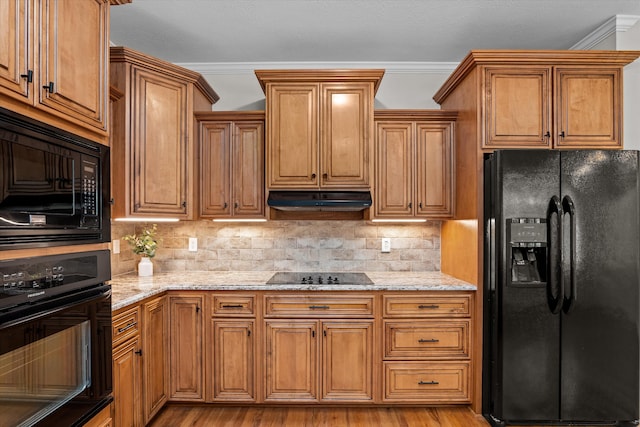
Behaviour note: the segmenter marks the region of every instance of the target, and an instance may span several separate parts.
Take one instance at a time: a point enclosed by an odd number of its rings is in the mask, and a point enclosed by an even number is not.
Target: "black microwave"
[[[109,148],[103,145],[4,109],[0,108],[0,249],[16,249],[77,244],[101,243],[110,241],[109,166]]]

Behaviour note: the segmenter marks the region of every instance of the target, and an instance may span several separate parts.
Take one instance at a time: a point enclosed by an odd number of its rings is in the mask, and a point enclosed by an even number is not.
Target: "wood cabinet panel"
[[[552,140],[550,136],[552,121],[552,95],[551,91],[552,77],[552,69],[549,65],[545,67],[520,67],[498,68],[489,67],[485,68],[486,96],[487,101],[485,126],[486,126],[485,146],[489,147],[512,146],[516,144],[525,146],[547,148],[551,146]]]
[[[212,342],[213,354],[213,379],[212,383],[213,393],[212,401],[239,401],[254,402],[256,397],[255,382],[255,320],[235,319],[223,320],[213,319],[212,324],[213,338]]]
[[[168,331],[169,310],[166,297],[162,296],[142,304],[143,327],[142,332],[142,355],[143,359],[142,374],[142,381],[144,389],[143,397],[144,419],[145,425],[161,409],[168,399],[169,391],[169,378]]]
[[[470,315],[471,299],[471,295],[465,294],[458,296],[444,294],[436,296],[422,296],[414,295],[410,296],[394,295],[383,295],[383,315],[397,317],[414,317],[418,318],[427,317],[467,317]]]
[[[375,167],[376,191],[374,195],[374,214],[376,218],[401,219],[418,217],[427,218],[450,218],[453,214],[453,156],[454,124],[457,113],[449,111],[425,110],[379,110],[375,112],[376,140],[376,154]]]
[[[107,62],[106,55],[108,47],[109,3],[105,0],[96,0],[79,2],[72,0],[45,0],[42,4],[40,25],[43,32],[40,39],[40,83],[44,90],[39,90],[39,102],[71,117],[75,117],[106,132],[106,116],[108,112]]]
[[[201,187],[200,196],[200,218],[226,218],[231,217],[254,218],[265,218],[264,187],[264,113],[249,111],[241,112],[203,112],[195,114],[199,122]]]
[[[373,296],[334,295],[329,294],[325,295],[265,295],[265,317],[281,316],[292,317],[343,317],[366,316],[373,316],[374,302]]]
[[[399,321],[384,321],[385,339],[385,358],[418,358],[425,359],[470,358],[470,320],[463,320],[419,321],[411,320]]]
[[[374,367],[373,350],[373,321],[361,322],[343,322],[339,321],[331,322],[327,321],[322,324],[323,337],[322,350],[322,401],[373,401],[373,371]]]
[[[199,74],[175,65],[123,47],[111,47],[110,80],[114,88],[125,95],[121,98],[113,101],[111,106],[114,117],[114,124],[111,137],[111,157],[112,169],[121,172],[112,175],[112,218],[141,218],[156,217],[184,219],[194,219],[196,213],[197,170],[194,108],[210,108],[219,98]]]
[[[114,348],[113,355],[113,375],[114,381],[113,385],[114,395],[114,421],[116,426],[128,426],[137,427],[144,426],[142,406],[142,356],[137,352],[141,352],[140,341],[138,337],[133,337],[124,344]]]
[[[107,61],[109,33],[109,0],[94,0],[79,2],[72,0],[8,0],[0,5],[0,37],[3,41],[0,51],[0,96],[3,100],[3,106],[19,113],[76,134],[106,143],[107,139],[108,101]]]
[[[140,309],[137,305],[113,317],[112,324],[112,332],[113,346],[115,347],[130,338],[139,335],[140,331]]]
[[[113,407],[112,403],[106,407],[84,425],[84,427],[114,427],[114,421],[112,417]]]
[[[416,362],[384,362],[385,387],[383,401],[387,402],[408,403],[412,402],[431,403],[470,403],[469,375],[469,362],[440,362],[436,363]]]
[[[267,132],[266,153],[267,187],[272,188],[289,187],[300,188],[317,187],[319,183],[318,160],[318,124],[319,116],[318,112],[319,88],[317,84],[280,84],[268,86],[267,99]]]
[[[616,147],[621,146],[622,111],[620,82],[622,77],[620,68],[606,69],[607,68],[583,69],[557,68],[555,72],[557,101],[556,121],[556,147],[591,146],[599,147],[606,146]]]
[[[318,351],[317,332],[318,326],[316,321],[298,320],[294,322],[285,320],[267,320],[265,324],[265,402],[279,401],[296,402],[314,402],[318,400],[317,388],[318,376]]]
[[[203,350],[204,322],[203,310],[205,298],[204,294],[192,295],[170,294],[169,299],[170,337],[169,341],[170,349],[170,385],[169,398],[173,401],[204,401],[205,397],[204,382],[204,359]]]
[[[228,294],[214,294],[211,296],[212,300],[212,316],[251,316],[255,315],[255,303],[256,297],[253,295],[246,295],[232,293]]]

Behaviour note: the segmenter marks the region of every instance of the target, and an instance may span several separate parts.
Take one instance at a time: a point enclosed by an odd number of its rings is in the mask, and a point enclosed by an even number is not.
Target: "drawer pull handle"
[[[418,385],[439,385],[439,382],[435,381],[420,381],[419,380]]]
[[[121,333],[126,331],[136,326],[137,324],[137,322],[131,322],[125,326],[118,329],[118,333]]]
[[[439,305],[419,305],[418,308],[421,309],[438,309],[439,307]]]
[[[243,308],[243,305],[241,304],[226,304],[221,306],[223,307],[221,308]]]
[[[419,339],[418,342],[421,343],[437,343],[440,341],[437,339]]]
[[[309,309],[330,309],[330,306],[326,305],[313,305],[309,306]]]

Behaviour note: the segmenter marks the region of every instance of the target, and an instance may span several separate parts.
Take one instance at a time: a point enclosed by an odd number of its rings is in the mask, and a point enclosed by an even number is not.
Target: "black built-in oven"
[[[107,282],[110,278],[110,265],[109,250],[93,251],[0,261],[0,426],[81,426],[112,402],[111,289]]]
[[[109,147],[33,120],[4,109],[0,108],[0,249],[14,249],[60,245],[99,243],[110,241],[110,208]]]

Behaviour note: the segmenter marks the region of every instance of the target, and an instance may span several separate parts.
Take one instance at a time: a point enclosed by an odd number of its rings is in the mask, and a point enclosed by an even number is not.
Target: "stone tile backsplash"
[[[205,271],[420,271],[440,271],[440,221],[415,224],[378,224],[361,221],[271,221],[264,223],[216,223],[209,221],[191,221],[175,223],[158,223],[159,246],[154,261],[154,272]],[[126,241],[121,240],[121,252],[112,256],[112,272],[116,275],[135,271],[138,259],[131,251]],[[140,231],[145,224],[120,223],[112,222],[112,239],[120,239],[125,235]],[[380,249],[382,237],[391,238],[391,253],[382,253]],[[198,241],[198,252],[188,252],[188,237],[196,237]]]

